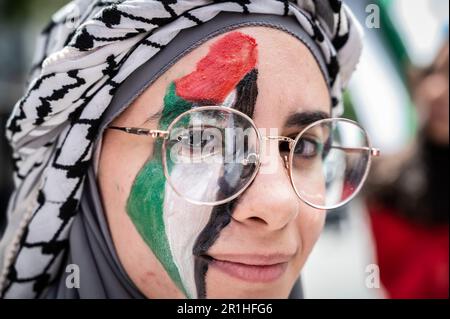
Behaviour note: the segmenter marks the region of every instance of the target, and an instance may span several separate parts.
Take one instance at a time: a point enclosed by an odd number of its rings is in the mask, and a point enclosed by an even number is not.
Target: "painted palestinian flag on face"
[[[164,175],[161,152],[162,142],[158,141],[155,145],[154,157],[145,164],[134,181],[127,204],[127,211],[140,234],[169,274],[174,283],[183,291],[188,298],[206,298],[206,276],[208,269],[208,261],[200,257],[208,251],[230,220],[232,212],[233,202],[218,207],[209,207],[190,204],[176,194],[168,184]],[[208,105],[223,105],[235,108],[251,117],[253,116],[257,95],[257,69],[258,51],[256,39],[239,32],[232,32],[213,43],[207,56],[202,59],[193,73],[176,80],[170,85],[164,98],[164,107],[159,124],[160,129],[165,130],[177,116],[197,106]],[[190,187],[197,192],[206,192],[211,188],[208,184],[212,179],[217,186],[217,172],[209,172],[213,178],[202,180],[198,176],[189,176],[181,170],[171,172],[171,178],[181,178],[189,182]]]

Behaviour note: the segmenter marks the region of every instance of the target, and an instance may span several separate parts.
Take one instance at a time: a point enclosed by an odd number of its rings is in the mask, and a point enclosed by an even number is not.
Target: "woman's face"
[[[325,215],[303,203],[295,194],[280,152],[271,152],[262,165],[260,174],[242,195],[229,203],[214,207],[200,206],[188,203],[174,192],[165,179],[161,159],[161,142],[150,138],[108,130],[103,139],[99,168],[99,182],[108,222],[119,258],[126,272],[143,294],[151,298],[287,298],[323,226]],[[249,115],[258,127],[268,132],[275,129],[278,134],[294,138],[308,123],[328,115],[330,110],[330,98],[325,81],[313,56],[301,42],[282,31],[261,27],[252,27],[230,32],[210,40],[179,61],[152,85],[122,114],[111,124],[118,126],[165,129],[174,118],[195,106],[208,105],[225,105]],[[200,181],[194,176],[181,172],[176,176],[190,182],[201,191],[201,185],[208,185],[208,180]]]

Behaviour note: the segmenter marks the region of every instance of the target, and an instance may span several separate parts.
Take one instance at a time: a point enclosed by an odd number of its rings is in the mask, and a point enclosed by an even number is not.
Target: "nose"
[[[291,184],[285,158],[281,157],[279,152],[274,152],[275,154],[266,157],[257,176],[251,185],[240,198],[232,216],[235,221],[255,227],[262,227],[270,231],[275,231],[283,228],[296,218],[300,205],[299,200]],[[272,165],[271,169],[265,169],[264,165]]]

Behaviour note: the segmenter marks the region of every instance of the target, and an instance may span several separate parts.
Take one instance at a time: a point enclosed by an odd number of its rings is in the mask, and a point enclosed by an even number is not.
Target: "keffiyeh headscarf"
[[[180,31],[205,23],[223,12],[271,14],[293,16],[319,47],[326,64],[333,104],[333,116],[342,114],[342,93],[361,55],[361,31],[347,7],[339,0],[244,0],[227,1],[187,0],[155,1],[145,0],[78,0],[70,3],[57,13],[43,33],[39,45],[29,87],[25,95],[16,105],[8,123],[7,136],[13,149],[15,191],[11,198],[8,209],[8,227],[0,245],[0,292],[3,297],[39,297],[58,275],[68,247],[68,235],[80,201],[86,174],[93,155],[93,145],[98,133],[100,122],[117,89],[126,78],[173,40]]]

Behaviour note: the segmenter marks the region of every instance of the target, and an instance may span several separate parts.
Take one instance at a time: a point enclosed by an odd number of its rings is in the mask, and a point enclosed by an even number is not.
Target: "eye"
[[[205,131],[200,129],[190,129],[190,130],[186,132],[178,137],[178,141],[180,141],[184,147],[193,148],[204,148],[213,138],[214,137],[209,134],[205,133]]]
[[[299,139],[296,145],[294,150],[294,154],[296,157],[310,159],[315,157],[320,153],[321,153],[323,148],[321,143],[312,138],[306,137],[301,137],[303,138]]]
[[[222,139],[218,135],[217,128],[205,127],[192,127],[188,128],[176,138],[178,142],[177,143],[178,156],[185,158],[191,158],[201,160],[215,156],[219,156],[222,152]]]

